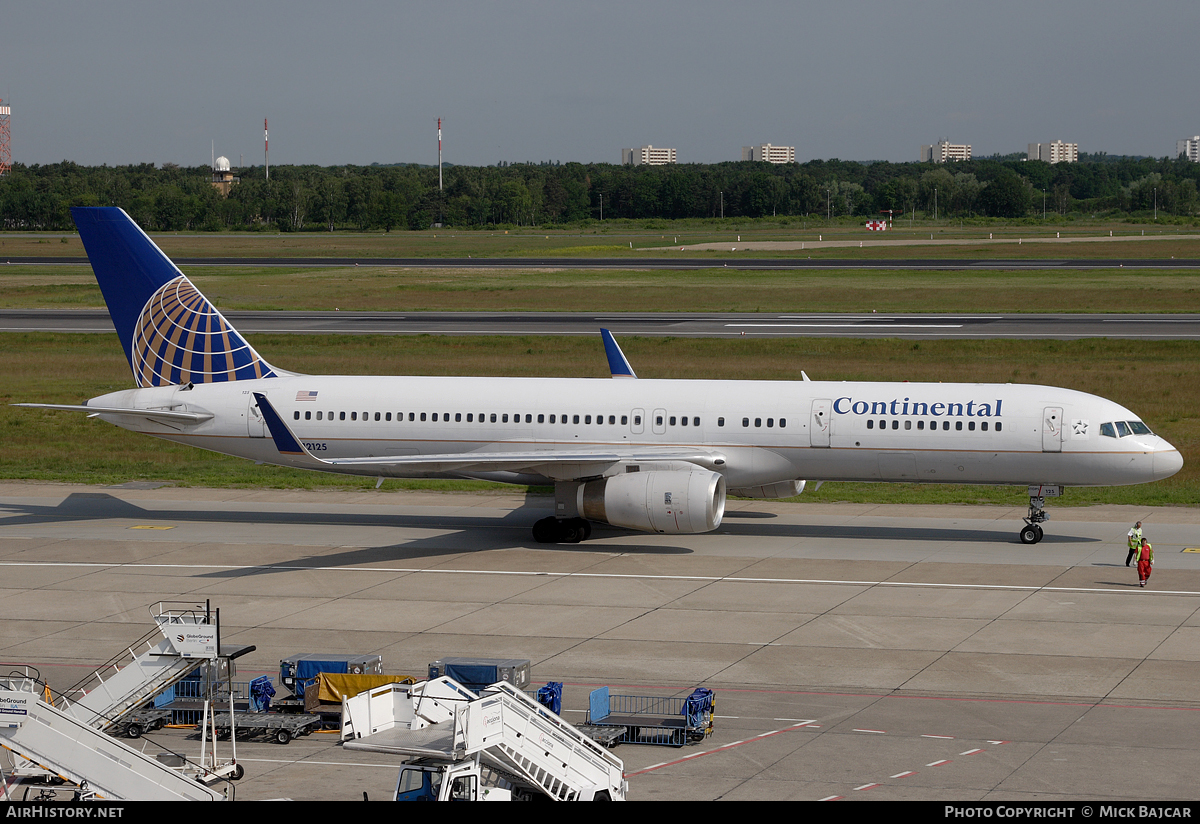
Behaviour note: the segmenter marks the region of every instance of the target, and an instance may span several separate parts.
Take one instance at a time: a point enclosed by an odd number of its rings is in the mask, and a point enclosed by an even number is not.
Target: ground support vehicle
[[[556,800],[625,800],[627,788],[621,760],[558,716],[506,682],[498,682],[477,693],[446,677],[411,685],[391,684],[344,700],[343,705],[342,738],[344,748],[401,755],[408,759],[401,769],[394,797],[398,800],[424,799],[455,800],[546,798]]]
[[[218,739],[228,739],[234,731],[240,740],[257,735],[286,745],[293,739],[322,729],[323,724],[321,716],[310,714],[233,712],[231,725],[230,712],[218,711],[212,722]]]
[[[611,695],[608,687],[601,687],[590,694],[586,725],[624,729],[615,743],[654,744],[681,747],[687,743],[700,741],[712,732],[715,697],[710,690],[698,688],[686,698],[668,698],[653,696]]]

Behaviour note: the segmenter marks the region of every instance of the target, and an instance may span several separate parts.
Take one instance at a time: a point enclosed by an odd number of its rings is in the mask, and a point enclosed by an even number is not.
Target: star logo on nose
[[[1087,435],[1088,431],[1088,421],[1082,420],[1077,420],[1073,422],[1073,434],[1079,436]]]

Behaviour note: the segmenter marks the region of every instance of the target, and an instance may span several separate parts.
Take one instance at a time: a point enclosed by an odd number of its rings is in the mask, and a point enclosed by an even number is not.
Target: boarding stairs
[[[55,703],[58,708],[83,722],[103,731],[111,731],[125,715],[140,707],[150,698],[181,680],[207,662],[217,658],[218,626],[207,605],[180,604],[175,602],[160,602],[150,608],[156,628],[70,689]]]
[[[499,682],[476,694],[446,677],[413,685],[388,685],[344,700],[342,734],[344,748],[457,761],[475,757],[516,785],[533,789],[555,800],[575,800],[585,791],[604,791],[614,800],[624,799],[626,787],[621,760],[510,684]]]
[[[218,789],[208,787],[113,738],[95,726],[43,700],[45,686],[30,676],[0,679],[0,744],[19,758],[27,760],[107,800],[226,800]]]

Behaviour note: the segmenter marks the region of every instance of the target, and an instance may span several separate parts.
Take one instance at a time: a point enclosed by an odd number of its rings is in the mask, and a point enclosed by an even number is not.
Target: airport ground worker
[[[1139,520],[1130,530],[1127,537],[1128,549],[1127,558],[1125,564],[1128,568],[1140,548],[1143,539],[1141,522]]]
[[[1143,540],[1138,555],[1137,567],[1139,576],[1140,586],[1144,587],[1151,573],[1153,564],[1154,557],[1152,548],[1150,544],[1147,540]]]

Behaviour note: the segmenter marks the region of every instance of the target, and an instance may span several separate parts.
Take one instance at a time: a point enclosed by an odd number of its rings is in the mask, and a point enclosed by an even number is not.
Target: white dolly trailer
[[[341,735],[344,749],[396,754],[409,758],[401,768],[394,798],[398,800],[512,800],[543,797],[555,800],[626,800],[627,785],[621,760],[510,684],[499,682],[476,693],[445,677],[412,685],[391,684],[344,699]]]

